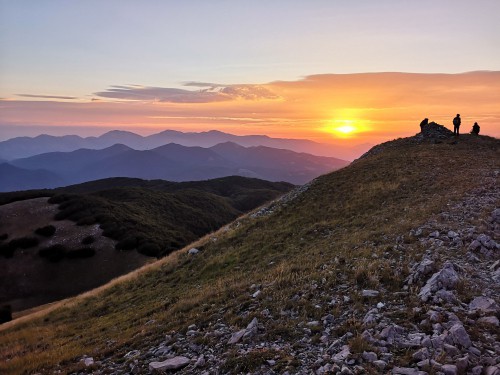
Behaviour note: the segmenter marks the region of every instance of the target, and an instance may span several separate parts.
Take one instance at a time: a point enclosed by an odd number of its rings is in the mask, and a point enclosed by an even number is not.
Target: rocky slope
[[[82,298],[45,316],[5,329],[0,340],[0,360],[8,361],[3,371],[25,371],[109,374],[145,374],[166,371],[181,374],[386,374],[500,374],[499,318],[500,314],[500,149],[498,140],[485,137],[462,136],[456,140],[436,126],[438,136],[421,134],[380,145],[347,168],[320,178],[237,221],[134,277],[101,291],[99,295]],[[55,345],[62,345],[67,353],[57,353]],[[44,355],[37,347],[44,346]]]

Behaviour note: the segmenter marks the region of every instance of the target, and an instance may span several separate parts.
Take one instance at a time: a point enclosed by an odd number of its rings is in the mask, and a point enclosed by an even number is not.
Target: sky
[[[326,142],[373,143],[417,133],[420,120],[426,117],[449,127],[456,113],[461,113],[465,132],[477,120],[485,134],[500,136],[500,25],[500,0],[421,0],[417,1],[383,0],[242,1],[96,0],[75,1],[47,0],[0,0],[0,140],[22,135],[55,134],[97,135],[112,129],[132,130],[144,135],[167,129],[190,131],[222,130],[236,134],[266,134],[279,137],[305,138]]]

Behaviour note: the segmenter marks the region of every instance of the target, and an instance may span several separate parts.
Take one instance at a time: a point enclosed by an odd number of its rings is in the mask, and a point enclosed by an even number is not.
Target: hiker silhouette
[[[461,121],[460,114],[456,114],[458,115],[453,119],[454,131],[454,135],[459,136],[459,130],[461,123]]]
[[[429,121],[428,118],[425,118],[420,124],[421,132],[425,126],[427,126]]]
[[[477,122],[475,122],[472,128],[471,133],[472,134],[479,135],[480,129],[480,127]]]

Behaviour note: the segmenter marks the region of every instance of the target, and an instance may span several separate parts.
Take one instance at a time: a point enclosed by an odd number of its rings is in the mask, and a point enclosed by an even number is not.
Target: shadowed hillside
[[[499,286],[498,260],[499,200],[500,140],[484,137],[464,136],[440,139],[419,135],[382,144],[348,167],[320,178],[221,230],[148,267],[87,296],[82,296],[41,315],[3,327],[0,342],[0,369],[6,373],[72,371],[101,374],[125,371],[144,373],[171,365],[183,374],[211,371],[225,374],[248,373],[264,374],[283,373],[361,373],[421,374],[454,371],[494,373],[500,347],[498,343]],[[201,251],[195,254],[187,252],[192,246]]]
[[[121,178],[96,181],[59,189],[0,194],[0,265],[3,271],[0,277],[0,304],[10,304],[15,312],[83,292],[139,267],[152,260],[144,256],[161,257],[223,226],[242,214],[290,190],[293,186],[286,183],[277,183],[240,177],[230,177],[214,180],[180,183]]]

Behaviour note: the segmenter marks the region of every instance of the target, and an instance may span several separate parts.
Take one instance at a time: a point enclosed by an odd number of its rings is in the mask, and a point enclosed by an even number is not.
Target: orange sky
[[[377,73],[312,75],[296,81],[280,81],[263,84],[221,84],[189,83],[179,88],[148,87],[133,85],[112,87],[84,98],[72,98],[64,99],[33,95],[0,100],[0,139],[3,128],[37,125],[38,133],[50,133],[49,126],[89,126],[96,135],[110,129],[126,129],[145,134],[168,129],[187,131],[201,131],[215,129],[236,134],[265,134],[276,137],[305,138],[323,142],[346,140],[353,143],[375,143],[399,137],[412,135],[419,131],[419,123],[425,117],[451,128],[451,119],[459,112],[462,117],[462,132],[469,132],[474,121],[480,122],[482,134],[500,137],[500,71],[451,74]]]

